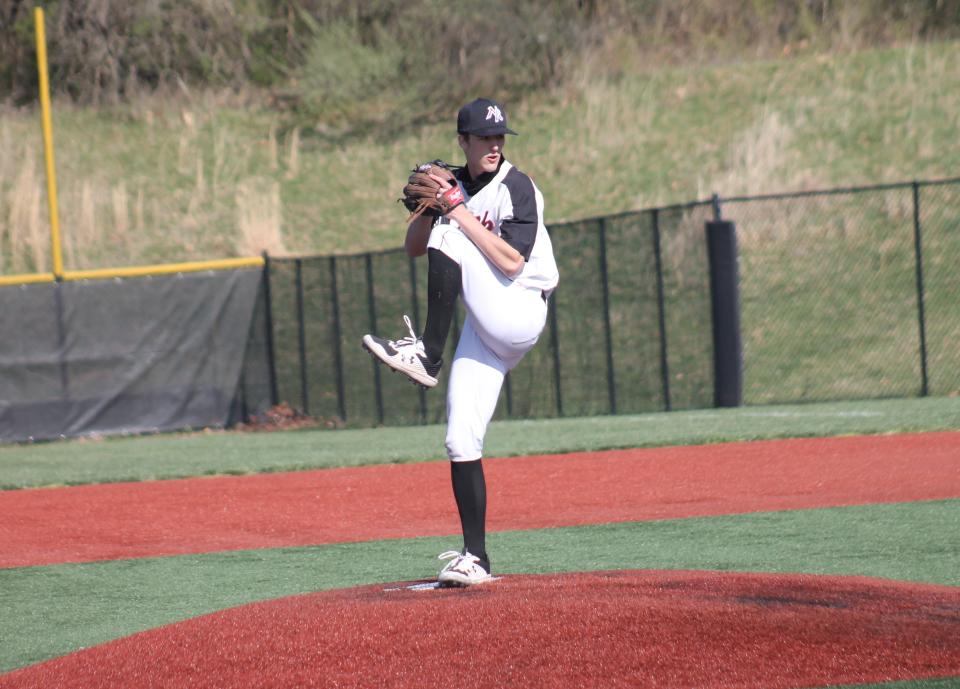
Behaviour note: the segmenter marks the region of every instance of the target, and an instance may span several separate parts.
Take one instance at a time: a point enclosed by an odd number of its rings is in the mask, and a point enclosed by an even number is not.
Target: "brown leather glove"
[[[449,165],[439,159],[416,166],[413,170],[403,191],[403,198],[399,199],[411,213],[408,223],[421,215],[436,217],[446,214],[464,202],[464,195]],[[432,178],[431,174],[443,179],[452,187],[444,192],[442,185]]]

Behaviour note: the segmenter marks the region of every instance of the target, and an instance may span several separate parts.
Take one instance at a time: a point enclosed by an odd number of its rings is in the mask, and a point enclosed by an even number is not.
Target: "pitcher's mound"
[[[0,677],[0,687],[208,687],[212,688],[289,687],[391,688],[395,689],[525,687],[617,687],[778,689],[960,675],[960,589],[862,578],[698,572],[632,571],[531,576],[513,575],[470,589],[440,589],[408,583],[323,592],[244,606],[149,631]]]

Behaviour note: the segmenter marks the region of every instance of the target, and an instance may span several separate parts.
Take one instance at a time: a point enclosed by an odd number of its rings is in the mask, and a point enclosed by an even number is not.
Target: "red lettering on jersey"
[[[494,222],[489,218],[489,211],[484,211],[483,219],[479,216],[475,216],[478,221],[491,232],[493,232],[495,228]]]

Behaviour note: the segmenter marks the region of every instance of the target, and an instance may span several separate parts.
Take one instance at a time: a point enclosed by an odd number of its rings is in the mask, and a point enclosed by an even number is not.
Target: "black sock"
[[[485,546],[486,485],[481,460],[461,462],[451,462],[451,473],[454,493],[460,516],[464,539],[464,546],[466,550],[480,559],[480,563],[489,573],[490,565]]]
[[[456,301],[460,293],[462,284],[461,268],[455,261],[442,252],[431,248],[428,252],[428,306],[426,324],[422,338],[425,351],[431,362],[438,362],[442,357],[455,309]]]

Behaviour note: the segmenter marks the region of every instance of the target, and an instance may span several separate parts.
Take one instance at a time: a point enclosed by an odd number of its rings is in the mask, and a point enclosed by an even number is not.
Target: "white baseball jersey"
[[[467,316],[451,369],[447,400],[448,424],[446,444],[449,457],[455,461],[471,461],[481,458],[486,428],[495,409],[504,377],[536,343],[546,322],[548,297],[558,284],[559,276],[550,239],[543,220],[543,196],[529,177],[504,160],[498,170],[471,180],[465,168],[458,171],[457,176],[465,193],[466,206],[479,221],[520,253],[526,259],[523,269],[513,280],[500,272],[479,250],[453,220],[441,218],[431,232],[428,247],[440,250],[460,265],[462,277],[462,298],[467,310]]]

